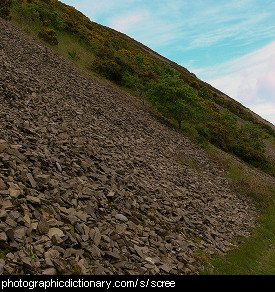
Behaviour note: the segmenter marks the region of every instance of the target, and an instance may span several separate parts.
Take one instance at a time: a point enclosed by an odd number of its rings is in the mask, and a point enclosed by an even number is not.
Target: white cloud
[[[212,85],[243,104],[264,118],[275,124],[275,41],[261,49],[242,57],[215,67],[210,67],[203,69],[194,70],[194,73],[198,75],[201,79],[205,80]]]
[[[126,33],[130,31],[135,27],[143,23],[146,18],[148,18],[149,14],[147,11],[143,11],[141,12],[137,12],[117,17],[110,20],[110,26],[116,30],[120,31],[121,32]]]

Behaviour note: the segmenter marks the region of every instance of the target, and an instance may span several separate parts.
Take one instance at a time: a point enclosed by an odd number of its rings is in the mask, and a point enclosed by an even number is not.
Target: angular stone
[[[146,256],[145,261],[152,265],[156,265],[155,264],[154,258],[153,260],[151,257],[147,257]]]
[[[27,195],[26,198],[26,200],[33,204],[41,204],[41,202],[40,198],[29,195]]]
[[[8,239],[8,238],[5,232],[0,232],[0,241],[5,241],[5,243]]]
[[[27,158],[22,154],[20,153],[18,149],[14,148],[11,148],[7,150],[8,153],[18,158],[23,161]]]
[[[29,183],[30,182],[32,187],[35,188],[37,187],[37,184],[33,177],[31,173],[27,173],[27,178],[29,179]]]
[[[42,271],[42,275],[56,275],[57,273],[56,269],[54,268],[50,268],[46,269]]]
[[[4,200],[3,200],[2,204],[2,208],[6,210],[13,210],[14,208],[14,206],[12,202],[8,199]]]
[[[20,190],[13,189],[9,189],[10,195],[12,198],[18,198],[18,197],[20,194]]]
[[[8,237],[11,241],[14,241],[14,228],[9,228],[9,227],[5,229],[5,232]]]
[[[0,195],[4,196],[8,196],[10,194],[9,190],[0,190]]]
[[[94,243],[96,246],[100,246],[99,245],[101,241],[101,234],[98,228],[96,226],[94,229],[94,238],[93,236]]]
[[[53,244],[54,245],[58,246],[59,245],[62,243],[63,243],[63,241],[59,236],[55,234],[55,235],[52,236],[51,240]]]
[[[50,180],[50,175],[40,174],[42,175],[38,175],[35,177],[36,183],[40,186],[42,186],[48,184]]]
[[[116,214],[115,217],[116,219],[121,221],[126,222],[128,221],[128,218],[122,214]]]
[[[0,211],[0,218],[4,218],[8,215],[7,214],[6,210],[2,209]]]
[[[164,264],[162,265],[158,268],[164,271],[164,272],[169,273],[170,272],[172,268],[166,264]]]
[[[44,255],[45,259],[51,259],[58,258],[60,255],[59,251],[53,248],[49,249],[48,251],[46,251]]]
[[[121,258],[120,254],[117,252],[110,251],[106,251],[105,254],[106,257],[116,261],[120,260]]]
[[[140,247],[136,245],[134,245],[134,248],[137,253],[141,258],[145,258],[144,254],[141,247]]]
[[[59,172],[62,172],[62,168],[60,164],[57,162],[56,161],[56,166]]]
[[[79,219],[74,215],[70,214],[68,216],[64,216],[70,223],[70,224],[74,226],[78,221],[79,223]]]
[[[23,265],[24,266],[28,269],[32,269],[34,267],[34,263],[32,259],[33,258],[31,258],[27,256],[21,258]]]
[[[51,238],[55,235],[59,236],[60,238],[64,236],[64,234],[62,230],[58,228],[53,227],[55,228],[50,228],[48,232],[48,236]]]
[[[51,259],[52,258],[45,257],[45,261],[44,266],[49,267],[54,267],[54,265]]]
[[[40,234],[47,234],[49,231],[49,225],[47,221],[43,215],[38,223],[37,227]]]
[[[110,191],[107,195],[107,197],[114,197],[115,196],[115,192],[114,191]]]
[[[53,262],[55,266],[55,267],[59,273],[59,274],[63,274],[67,271],[65,270],[68,270],[68,264],[63,261],[65,260],[58,259],[54,259]]]
[[[7,188],[7,186],[4,181],[0,178],[0,190],[6,190]]]
[[[20,214],[18,211],[10,211],[9,214],[9,216],[13,219],[17,221],[21,215]]]
[[[4,259],[0,259],[0,275],[3,275],[5,263],[5,260]]]
[[[13,220],[9,215],[6,219],[6,224],[7,224],[12,227],[16,227],[17,225],[18,224],[14,221],[16,220]]]
[[[79,218],[86,223],[89,217],[90,217],[87,213],[82,211],[78,211],[76,214],[78,218]]]
[[[24,241],[26,238],[26,227],[20,226],[16,228],[14,232],[14,238],[15,240],[20,242],[24,242]]]
[[[28,214],[24,215],[23,219],[24,219],[26,223],[31,224],[31,220]]]
[[[85,259],[82,259],[76,264],[80,267],[81,271],[81,275],[88,275],[89,272],[87,262]]]
[[[8,149],[8,145],[4,140],[0,140],[4,142],[2,143],[0,143],[0,153],[6,151]]]

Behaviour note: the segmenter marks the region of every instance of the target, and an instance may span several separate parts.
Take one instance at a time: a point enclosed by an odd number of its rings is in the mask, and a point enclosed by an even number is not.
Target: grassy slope
[[[206,264],[205,269],[201,274],[208,275],[275,275],[275,186],[275,182],[271,182],[257,177],[257,173],[247,173],[247,170],[237,162],[228,158],[225,159],[220,151],[210,147],[208,151],[227,171],[227,175],[231,182],[232,189],[240,196],[244,198],[249,197],[259,210],[259,216],[256,228],[250,232],[253,234],[248,238],[235,238],[233,244],[238,244],[238,248],[231,251],[224,256],[216,255],[212,257],[205,255],[203,259]]]
[[[274,215],[275,211],[275,203],[267,209],[266,209],[264,214],[259,219],[260,226],[253,231],[253,235],[247,239],[243,239],[238,249],[233,250],[225,256],[215,256],[211,261],[212,267],[202,274],[212,275],[210,274],[219,275],[275,275],[275,226],[275,219]]]

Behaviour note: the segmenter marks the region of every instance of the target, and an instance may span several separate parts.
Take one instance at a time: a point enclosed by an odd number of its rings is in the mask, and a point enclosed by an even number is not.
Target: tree
[[[265,137],[265,131],[258,126],[252,123],[247,123],[242,126],[242,132],[249,137],[249,138],[251,142],[251,146],[260,151],[264,152],[265,146],[264,142],[263,141]]]
[[[0,13],[0,17],[5,18],[3,19],[9,20],[11,19],[10,12],[12,4],[12,0],[1,0]]]
[[[169,118],[174,119],[178,124],[178,126],[181,130],[183,121],[193,121],[197,119],[196,111],[199,111],[200,108],[199,99],[194,90],[189,86],[184,83],[179,77],[179,76],[170,71],[169,74],[162,76],[162,79],[158,82],[151,83],[151,87],[148,91],[148,95],[153,102],[161,112],[165,114]]]
[[[182,125],[182,122],[185,120],[190,120],[190,116],[191,117],[193,112],[191,106],[186,103],[181,99],[178,99],[175,104],[170,109],[171,112],[178,124],[179,129],[181,129]]]
[[[143,104],[144,106],[144,94],[146,90],[146,88],[144,84],[141,79],[137,75],[133,75],[129,74],[130,73],[126,71],[123,76],[123,80],[125,85],[130,88],[135,88],[136,91],[140,100],[141,100]]]
[[[199,96],[203,98],[203,99],[212,100],[213,98],[213,97],[212,93],[208,90],[206,86],[202,87],[199,91]]]

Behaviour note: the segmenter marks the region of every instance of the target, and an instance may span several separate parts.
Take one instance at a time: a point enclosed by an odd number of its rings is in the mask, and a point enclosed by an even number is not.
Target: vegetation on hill
[[[265,156],[265,145],[262,140],[267,137],[275,137],[274,130],[266,124],[258,120],[239,103],[223,97],[218,90],[214,90],[198,79],[186,69],[172,62],[165,62],[155,53],[143,45],[123,34],[93,22],[77,10],[56,0],[12,0],[12,9],[9,0],[5,0],[3,8],[8,19],[10,7],[14,23],[20,27],[35,34],[34,36],[39,38],[89,71],[94,72],[112,81],[135,94],[155,108],[181,130],[188,134],[190,138],[202,146],[210,142],[223,150],[234,154],[246,162],[271,174],[275,175],[274,164]],[[237,122],[237,117],[243,120],[245,124],[241,125]],[[221,113],[220,106],[226,110]]]
[[[275,252],[275,204],[274,197],[275,189],[274,185],[258,177],[252,173],[247,173],[241,164],[226,159],[221,153],[216,152],[211,154],[226,168],[231,182],[231,186],[234,191],[245,198],[250,198],[260,212],[257,227],[253,229],[252,236],[247,238],[241,237],[235,238],[232,244],[237,244],[238,248],[232,250],[225,255],[208,255],[202,252],[198,254],[199,260],[205,262],[205,269],[200,274],[213,275],[275,275],[275,264],[274,260]]]
[[[0,11],[0,17],[1,17],[7,20],[10,20],[11,16],[10,18],[10,11],[12,3],[12,0],[1,0]]]

